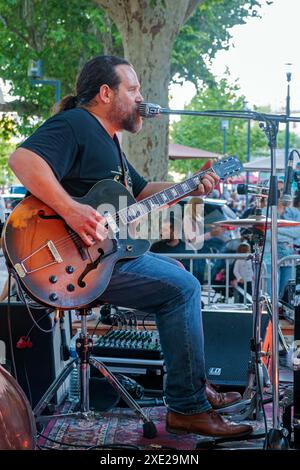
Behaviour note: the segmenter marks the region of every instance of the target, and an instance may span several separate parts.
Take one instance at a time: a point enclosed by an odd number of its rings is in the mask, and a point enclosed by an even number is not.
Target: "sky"
[[[291,70],[292,74],[290,91],[291,99],[291,110],[300,111],[300,0],[274,0],[272,5],[265,5],[260,10],[261,18],[249,18],[246,24],[234,27],[230,31],[232,36],[230,50],[218,52],[211,66],[212,72],[218,77],[224,76],[225,70],[228,66],[233,81],[237,78],[241,89],[241,93],[245,95],[250,107],[254,105],[271,105],[272,111],[279,111],[285,107],[287,91],[286,70],[285,63],[292,63]],[[181,108],[190,101],[195,91],[194,87],[190,84],[185,84],[182,89],[180,85],[171,87],[170,93],[173,97],[170,102],[170,108]]]

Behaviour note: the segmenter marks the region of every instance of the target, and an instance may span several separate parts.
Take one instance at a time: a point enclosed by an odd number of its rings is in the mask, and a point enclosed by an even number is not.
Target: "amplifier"
[[[234,310],[234,306],[221,310],[221,303],[219,310],[210,309],[205,309],[202,311],[205,345],[205,357],[207,378],[214,384],[228,386],[247,386],[248,378],[248,364],[251,356],[250,345],[250,340],[252,336],[253,320],[253,315],[251,311],[243,310]],[[261,336],[263,344],[262,348],[267,354],[264,360],[266,366],[269,371],[271,365],[271,360],[269,355],[271,348],[272,331],[268,316],[265,312],[262,316],[262,327]]]
[[[14,375],[14,369],[12,363],[13,355],[15,362],[17,375],[16,379],[26,394],[32,407],[34,407],[63,368],[65,364],[62,355],[62,343],[60,326],[58,322],[53,329],[53,314],[49,314],[46,309],[37,309],[31,308],[33,317],[40,327],[51,332],[46,333],[38,329],[31,318],[25,305],[21,302],[11,302],[10,307],[10,318],[8,318],[7,307],[7,302],[0,302],[0,363],[10,372]],[[68,391],[68,381],[65,381],[60,388],[54,397],[55,404],[59,404],[66,395]],[[22,336],[30,336],[31,347],[22,348],[18,348],[17,344]],[[70,338],[70,326],[69,315],[66,314],[64,323],[66,336],[66,342],[69,346]],[[10,319],[12,334],[12,352],[11,350],[8,323]]]

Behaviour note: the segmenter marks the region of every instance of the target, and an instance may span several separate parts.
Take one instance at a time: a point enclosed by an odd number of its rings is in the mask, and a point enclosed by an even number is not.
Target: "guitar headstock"
[[[216,173],[219,177],[221,180],[226,179],[230,177],[243,171],[243,166],[242,164],[237,157],[233,156],[229,156],[223,158],[215,163],[214,162],[213,168]]]

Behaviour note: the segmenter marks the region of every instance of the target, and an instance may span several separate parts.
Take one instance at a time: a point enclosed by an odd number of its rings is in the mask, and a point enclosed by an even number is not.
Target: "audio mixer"
[[[162,354],[158,332],[156,331],[124,329],[117,329],[108,332],[94,341],[92,352],[93,356],[110,357],[145,359],[151,359],[158,360],[162,359]]]

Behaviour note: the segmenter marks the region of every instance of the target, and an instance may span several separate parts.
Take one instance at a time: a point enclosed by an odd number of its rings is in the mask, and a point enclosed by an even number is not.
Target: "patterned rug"
[[[166,407],[143,408],[144,413],[155,423],[157,431],[157,436],[152,439],[143,438],[143,423],[132,410],[125,408],[116,408],[108,412],[95,413],[95,417],[89,420],[76,417],[51,419],[43,431],[38,441],[38,445],[42,448],[48,448],[60,450],[73,449],[71,450],[92,448],[95,446],[130,446],[143,449],[158,449],[165,448],[181,450],[195,450],[197,443],[204,440],[200,436],[191,434],[184,436],[180,436],[168,433],[165,429],[165,423]],[[231,442],[221,446],[224,448],[249,448],[258,447],[262,448],[263,440],[258,441],[247,441]],[[70,410],[71,404],[67,401],[60,412],[65,413]],[[257,430],[257,424],[253,426]]]

